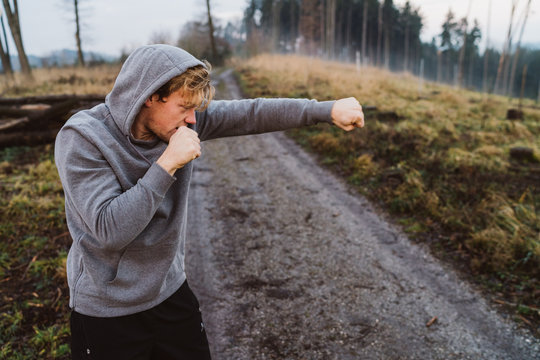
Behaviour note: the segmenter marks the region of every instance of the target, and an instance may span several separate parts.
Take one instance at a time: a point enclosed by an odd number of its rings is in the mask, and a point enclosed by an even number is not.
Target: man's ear
[[[151,107],[154,103],[158,101],[159,97],[157,94],[154,94],[147,98],[144,104],[145,107]]]

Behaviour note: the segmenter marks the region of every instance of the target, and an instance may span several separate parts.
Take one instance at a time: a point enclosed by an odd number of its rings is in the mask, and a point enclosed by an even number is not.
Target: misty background
[[[491,1],[485,0],[438,1],[348,0],[252,0],[214,1],[156,1],[141,8],[140,2],[116,1],[112,4],[100,1],[79,0],[27,1],[3,0],[2,25],[2,72],[21,71],[29,73],[33,67],[84,66],[121,61],[135,48],[146,43],[166,43],[182,47],[199,57],[207,59],[215,65],[222,65],[230,56],[251,56],[268,52],[309,55],[331,60],[355,63],[358,67],[376,66],[399,72],[405,71],[426,79],[487,92],[513,96],[523,95],[538,100],[540,93],[540,38],[536,41],[533,33],[537,26],[535,4],[530,0]],[[53,16],[47,16],[51,8],[58,19],[46,26],[37,26],[38,22]],[[105,18],[107,14],[113,18],[104,25],[95,25],[96,18]],[[26,52],[23,41],[36,45],[36,36],[40,36],[39,46],[33,45]],[[63,30],[50,35],[57,23]],[[432,19],[442,14],[438,28]],[[133,23],[146,35],[136,34]],[[135,13],[142,8],[145,13]],[[38,49],[38,56],[31,49]]]

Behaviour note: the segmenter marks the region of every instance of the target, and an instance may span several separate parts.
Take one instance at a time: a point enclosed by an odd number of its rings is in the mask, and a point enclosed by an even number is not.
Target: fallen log
[[[5,132],[19,131],[25,129],[34,129],[39,128],[46,129],[48,125],[53,124],[53,123],[59,126],[63,123],[65,117],[72,109],[78,105],[78,99],[68,99],[66,101],[56,104],[45,110],[28,110],[18,109],[22,112],[18,113],[27,115],[18,119],[11,119],[7,122],[4,122],[0,127],[0,131]],[[18,112],[13,112],[14,114]]]
[[[25,117],[13,119],[6,119],[0,123],[0,132],[6,130],[20,126],[29,122],[29,118],[25,116]]]
[[[59,130],[60,129],[52,129],[54,130],[49,130],[26,132],[17,132],[5,134],[0,134],[0,148],[3,148],[13,146],[32,146],[55,142],[54,141]]]
[[[53,96],[38,96],[22,98],[0,98],[0,148],[12,146],[30,146],[54,142],[57,133],[67,118],[73,114],[73,111],[86,109],[104,101],[104,96],[98,95],[84,95],[80,96],[70,95],[55,95]]]
[[[0,117],[2,118],[9,117],[13,117],[17,118],[21,117],[25,117],[29,115],[38,111],[42,111],[45,109],[29,109],[25,107],[19,107],[0,105]]]
[[[19,105],[41,103],[48,104],[52,104],[64,102],[68,100],[74,99],[80,102],[103,102],[106,96],[102,95],[95,94],[85,95],[81,95],[66,94],[62,95],[54,95],[36,96],[12,98],[0,98],[0,105],[10,106],[11,105]]]

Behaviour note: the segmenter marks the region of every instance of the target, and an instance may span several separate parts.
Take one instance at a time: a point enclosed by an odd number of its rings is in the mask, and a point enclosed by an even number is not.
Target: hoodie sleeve
[[[55,160],[64,190],[66,201],[66,208],[70,206],[70,213],[85,232],[89,232],[97,242],[96,246],[112,249],[120,249],[128,245],[135,237],[141,233],[151,220],[169,188],[175,179],[158,165],[154,163],[132,188],[124,192],[112,168],[97,147],[77,130],[69,127],[61,130],[57,136],[55,148]]]
[[[331,123],[331,112],[334,101],[319,102],[315,100],[299,99],[271,99],[259,98],[257,99],[235,100],[218,100],[212,101],[207,109],[197,115],[197,131],[201,140],[208,140],[221,137],[255,134],[283,130],[315,124],[321,122]]]

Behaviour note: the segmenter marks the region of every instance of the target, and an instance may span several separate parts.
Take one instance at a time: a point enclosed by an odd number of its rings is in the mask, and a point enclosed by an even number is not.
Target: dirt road
[[[190,196],[189,228],[186,265],[190,284],[199,297],[214,359],[517,359],[540,359],[540,341],[521,329],[490,307],[478,292],[458,277],[454,271],[433,258],[425,248],[412,243],[397,229],[377,214],[366,200],[351,191],[342,181],[317,165],[312,158],[281,133],[215,140],[203,143],[203,156],[196,161]],[[219,77],[224,83],[220,98],[238,98],[240,94],[229,71]],[[436,321],[428,328],[426,323],[435,317]]]

